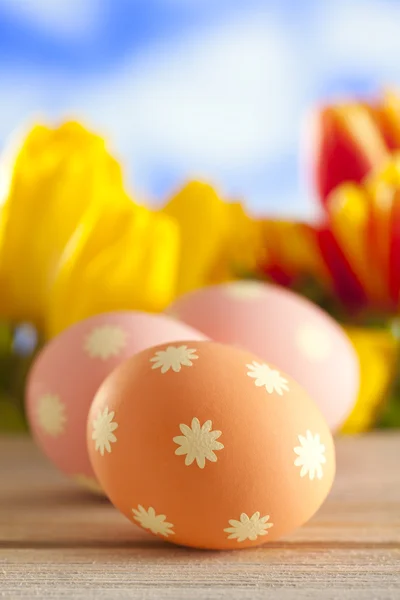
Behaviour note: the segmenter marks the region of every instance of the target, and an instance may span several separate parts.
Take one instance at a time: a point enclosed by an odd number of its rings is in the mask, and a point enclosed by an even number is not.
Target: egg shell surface
[[[108,377],[98,391],[89,413],[87,437],[90,456],[95,473],[113,504],[133,523],[169,542],[204,549],[239,549],[275,540],[309,520],[320,506],[330,490],[335,472],[335,457],[332,436],[321,412],[305,391],[289,376],[266,364],[249,352],[217,343],[185,341],[172,345],[162,345],[146,350],[125,362]]]
[[[324,311],[308,300],[282,287],[262,282],[241,281],[204,288],[182,296],[165,311],[201,331],[215,341],[240,346],[277,365],[302,385],[319,406],[333,433],[342,425],[355,404],[359,389],[359,361],[355,350],[348,337],[338,323]]]
[[[29,375],[26,392],[26,409],[31,430],[38,444],[51,461],[62,471],[93,491],[99,490],[88,456],[86,441],[86,425],[89,408],[99,386],[115,367],[132,355],[156,344],[186,338],[196,340],[202,340],[207,338],[190,327],[167,316],[135,312],[114,312],[95,316],[72,326],[50,341],[37,356]]]

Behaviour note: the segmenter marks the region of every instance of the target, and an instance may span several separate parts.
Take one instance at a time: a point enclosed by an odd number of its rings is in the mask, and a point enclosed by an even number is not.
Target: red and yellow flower
[[[358,403],[345,427],[345,431],[360,431],[372,425],[383,405],[396,372],[400,344],[390,329],[390,323],[400,313],[400,149],[400,100],[395,94],[386,94],[379,104],[347,103],[324,108],[317,115],[317,134],[314,140],[313,173],[325,210],[321,221],[315,224],[268,221],[264,224],[264,251],[261,263],[261,272],[278,283],[297,289],[332,312],[338,318],[349,325],[347,331],[357,350],[361,362],[362,383]],[[379,322],[380,328],[371,327]]]
[[[387,95],[380,105],[354,104],[325,108],[319,116],[319,136],[316,142],[315,175],[325,207],[323,221],[318,224],[252,219],[239,202],[226,202],[211,185],[196,181],[189,182],[159,210],[152,210],[133,201],[126,192],[120,167],[108,150],[102,138],[89,132],[77,123],[66,123],[54,129],[39,125],[33,128],[1,163],[0,258],[0,318],[11,321],[29,320],[50,338],[69,325],[98,312],[121,309],[162,310],[177,295],[205,285],[246,277],[266,277],[305,294],[348,324],[347,331],[358,352],[361,364],[362,384],[358,404],[345,427],[345,431],[360,431],[373,424],[393,376],[397,358],[397,341],[387,329],[365,329],[358,327],[377,319],[387,322],[400,311],[400,150],[400,101],[393,95]]]
[[[330,193],[343,182],[361,182],[370,171],[380,166],[396,149],[400,149],[400,97],[390,90],[375,102],[347,101],[323,107],[314,113],[307,131],[313,130],[312,144],[307,144],[311,149],[310,161],[313,179],[320,198],[325,203]]]

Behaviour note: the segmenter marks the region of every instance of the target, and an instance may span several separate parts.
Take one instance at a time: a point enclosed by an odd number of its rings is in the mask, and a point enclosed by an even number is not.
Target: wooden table
[[[400,434],[372,434],[364,437],[340,439],[337,444],[338,474],[334,489],[325,505],[310,523],[281,542],[254,549],[230,552],[207,552],[188,550],[165,544],[134,527],[104,500],[85,495],[55,471],[41,456],[28,440],[0,439],[0,598],[15,600],[20,598],[111,599],[139,598],[145,600],[173,599],[242,600],[273,598],[279,600],[332,599],[400,600]]]

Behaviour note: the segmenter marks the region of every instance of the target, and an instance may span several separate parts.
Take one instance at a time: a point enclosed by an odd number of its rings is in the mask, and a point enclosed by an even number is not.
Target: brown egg
[[[334,446],[330,431],[318,408],[303,389],[290,377],[246,351],[216,343],[191,341],[160,345],[137,354],[115,370],[101,386],[91,407],[88,423],[88,445],[90,458],[96,475],[113,503],[132,522],[168,541],[197,548],[224,549],[254,546],[277,539],[307,521],[321,505],[331,488],[335,470]]]

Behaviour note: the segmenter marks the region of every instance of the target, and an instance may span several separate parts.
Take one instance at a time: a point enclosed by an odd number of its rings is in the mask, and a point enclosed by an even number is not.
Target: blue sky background
[[[302,216],[310,214],[315,204],[300,161],[300,137],[307,137],[306,115],[312,106],[323,100],[354,94],[375,94],[383,85],[400,83],[400,2],[396,0],[9,0],[0,0],[0,145],[4,143],[13,128],[37,118],[53,122],[62,117],[77,117],[109,138],[111,146],[124,163],[129,186],[137,196],[158,204],[188,177],[198,177],[214,181],[225,195],[244,198],[254,212]]]

